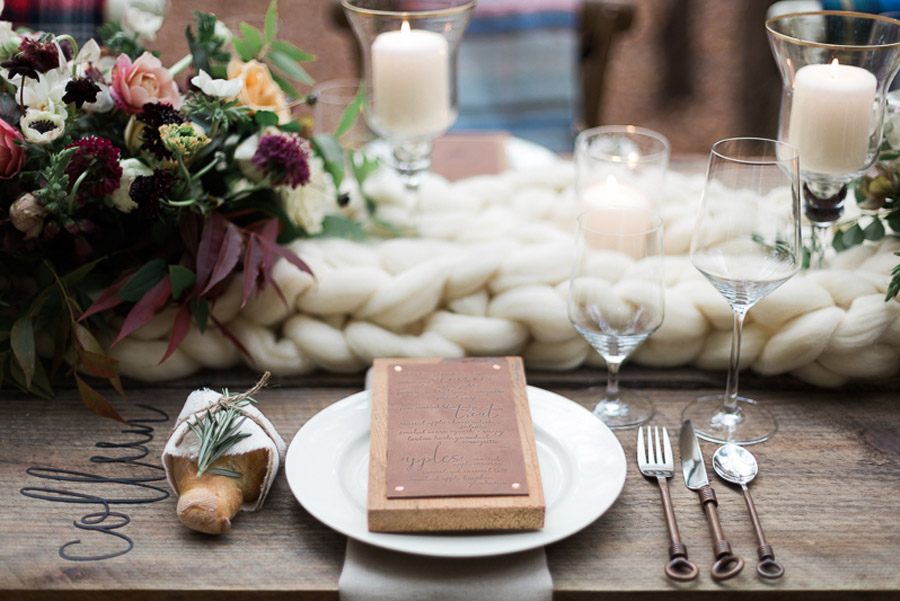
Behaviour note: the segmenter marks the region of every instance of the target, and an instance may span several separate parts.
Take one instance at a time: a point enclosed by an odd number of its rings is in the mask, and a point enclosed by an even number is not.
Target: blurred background
[[[664,133],[671,140],[673,153],[706,153],[714,141],[732,135],[775,135],[781,83],[766,40],[764,22],[769,0],[480,0],[459,52],[460,116],[454,130],[507,130],[560,152],[571,152],[575,132],[586,124],[638,124]],[[307,69],[317,81],[360,75],[356,40],[340,16],[339,3],[328,0],[286,0],[281,11],[287,26],[281,34],[318,57]],[[231,17],[265,11],[266,0],[174,0],[156,45],[168,63],[184,54],[183,27],[194,10],[212,11],[227,23]]]
[[[775,136],[781,82],[767,44],[764,23],[771,0],[480,0],[459,52],[459,116],[455,131],[504,130],[562,152],[570,152],[578,129],[601,124],[636,124],[662,132],[671,140],[673,154],[706,153],[714,140],[737,135]],[[317,82],[360,76],[357,44],[336,0],[281,0],[281,35],[319,58],[307,68]],[[186,53],[184,30],[194,11],[210,11],[234,26],[242,19],[260,22],[268,0],[172,0],[163,25],[150,47],[159,50],[165,64],[172,64]],[[828,8],[889,9],[888,1],[825,2]],[[780,2],[788,9],[816,9],[822,2]],[[69,3],[96,7],[105,0],[65,0]],[[5,19],[16,5],[29,4],[28,0],[7,0]],[[136,0],[108,0],[122,5]],[[166,0],[137,0],[165,4]]]

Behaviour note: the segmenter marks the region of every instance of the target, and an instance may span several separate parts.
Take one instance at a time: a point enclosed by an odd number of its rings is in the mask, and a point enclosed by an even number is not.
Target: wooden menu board
[[[393,532],[539,529],[544,525],[544,499],[521,358],[515,357],[496,358],[442,359],[376,359],[373,367],[371,432],[368,499],[368,524],[370,531]]]

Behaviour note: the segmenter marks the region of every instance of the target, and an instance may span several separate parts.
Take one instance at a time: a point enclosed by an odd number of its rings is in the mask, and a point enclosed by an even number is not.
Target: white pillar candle
[[[448,41],[438,33],[422,30],[411,30],[408,23],[404,22],[400,31],[385,32],[377,36],[371,47],[373,102],[378,127],[386,134],[403,138],[430,137],[443,133],[452,123],[450,88],[450,55]]]
[[[648,199],[636,188],[619,183],[614,176],[608,176],[606,180],[586,187],[580,193],[580,199],[583,210],[592,211],[585,225],[590,229],[585,235],[590,246],[618,251],[639,259],[644,251],[645,238],[641,236],[653,227],[654,212]],[[635,236],[620,240],[611,248],[609,236]]]
[[[789,126],[789,142],[799,149],[800,166],[803,171],[826,174],[847,174],[866,167],[870,131],[877,81],[872,73],[856,66],[842,65],[836,59],[829,65],[807,65],[798,70],[794,79],[793,96]]]

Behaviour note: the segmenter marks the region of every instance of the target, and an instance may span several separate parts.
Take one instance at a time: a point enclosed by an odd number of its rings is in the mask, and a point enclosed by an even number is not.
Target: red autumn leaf
[[[222,245],[218,255],[210,278],[203,289],[201,295],[206,293],[217,284],[226,278],[234,269],[240,259],[243,241],[241,235],[237,227],[233,224],[229,223],[226,228]]]
[[[122,423],[127,423],[118,412],[105,397],[94,389],[86,382],[75,373],[75,377],[78,390],[83,403],[98,416],[105,417],[115,420]]]
[[[197,289],[204,289],[212,274],[224,240],[228,223],[219,213],[213,213],[207,220],[202,233],[198,249],[197,260]]]
[[[214,315],[210,313],[209,317],[222,333],[247,359],[252,365],[255,365],[255,361],[246,348],[241,342],[226,326],[216,319]]]
[[[88,374],[95,377],[110,379],[118,377],[116,369],[118,361],[110,357],[82,349],[76,349],[81,368]]]
[[[167,360],[178,347],[184,339],[189,331],[191,320],[191,314],[188,304],[183,304],[179,309],[174,320],[170,337],[167,349],[163,357],[160,361],[160,364]]]
[[[243,308],[256,288],[262,262],[262,251],[259,243],[256,234],[251,233],[248,238],[244,255],[243,268],[243,292],[241,308]]]
[[[159,310],[167,304],[171,291],[171,281],[169,277],[164,277],[134,305],[128,314],[113,344],[114,345],[149,322]]]
[[[130,275],[121,279],[103,291],[97,299],[93,302],[91,306],[78,317],[79,322],[95,314],[115,307],[124,302],[118,295],[119,291],[130,278]]]
[[[288,261],[299,269],[311,275],[314,275],[310,267],[291,250],[261,236],[259,238],[264,251],[283,258]]]

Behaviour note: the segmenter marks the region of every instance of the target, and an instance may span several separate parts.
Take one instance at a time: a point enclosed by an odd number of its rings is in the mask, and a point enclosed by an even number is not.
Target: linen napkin
[[[376,548],[348,538],[345,560],[339,582],[340,600],[347,601],[551,601],[553,587],[544,548],[514,554],[487,558],[451,559],[416,556]]]
[[[551,601],[553,589],[551,574],[548,569],[545,550],[541,548],[524,552],[494,557],[463,559],[425,557],[389,551],[348,539],[344,564],[339,581],[339,593],[342,601],[421,601],[426,599],[436,601]],[[371,369],[366,375],[366,390],[371,388]]]

